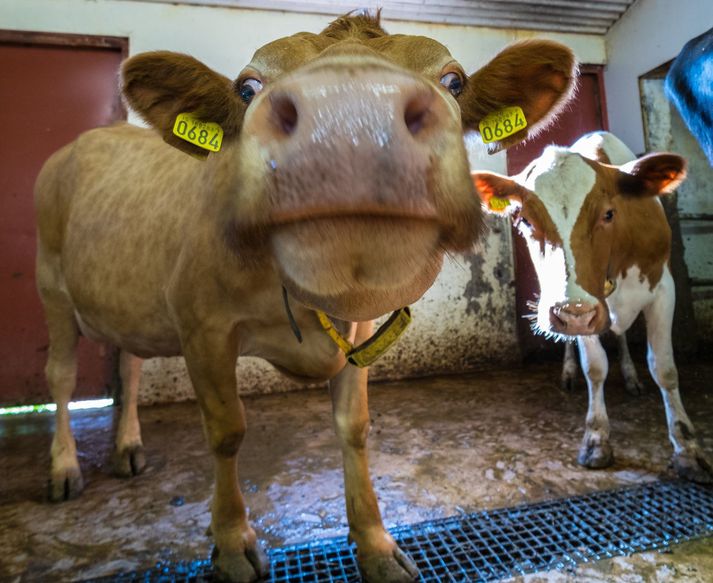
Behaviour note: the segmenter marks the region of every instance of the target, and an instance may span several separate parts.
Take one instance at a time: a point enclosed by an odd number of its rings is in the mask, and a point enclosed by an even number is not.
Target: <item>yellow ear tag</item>
[[[479,128],[483,143],[489,143],[501,140],[526,128],[527,124],[523,110],[518,106],[512,106],[490,114],[480,121]]]
[[[214,122],[207,122],[201,121],[191,113],[180,113],[176,118],[173,129],[173,134],[182,139],[201,148],[214,152],[218,152],[221,147],[224,133],[220,125]]]
[[[492,196],[488,202],[490,209],[494,211],[501,212],[505,210],[510,204],[510,199],[496,196]]]

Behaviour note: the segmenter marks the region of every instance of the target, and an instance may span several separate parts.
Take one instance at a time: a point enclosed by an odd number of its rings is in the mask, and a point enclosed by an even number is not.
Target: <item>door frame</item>
[[[129,54],[129,38],[116,36],[64,33],[11,30],[0,29],[0,44],[10,44],[24,46],[43,46],[77,48],[86,47],[96,49],[118,50],[121,55],[121,59],[125,60]],[[120,119],[127,120],[128,113],[119,92],[117,92],[117,99],[112,108]]]

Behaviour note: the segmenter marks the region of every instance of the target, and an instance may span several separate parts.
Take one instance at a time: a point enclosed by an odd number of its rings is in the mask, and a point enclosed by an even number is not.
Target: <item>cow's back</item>
[[[132,349],[139,354],[178,352],[178,340],[167,303],[166,289],[178,265],[181,252],[188,241],[202,236],[208,228],[203,210],[207,206],[201,182],[205,163],[192,159],[168,146],[152,131],[123,124],[87,132],[52,156],[43,167],[35,187],[39,238],[38,276],[44,270],[54,272],[53,280],[69,294],[85,333]]]

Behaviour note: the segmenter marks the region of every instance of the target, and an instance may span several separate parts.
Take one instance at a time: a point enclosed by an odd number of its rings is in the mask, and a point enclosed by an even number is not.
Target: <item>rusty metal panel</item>
[[[30,33],[0,33],[0,125],[3,135],[0,148],[0,403],[13,403],[48,400],[43,370],[47,354],[47,333],[40,302],[36,291],[34,269],[36,247],[33,202],[33,185],[40,167],[50,154],[86,129],[110,123],[125,116],[118,97],[117,74],[123,51],[113,47],[105,48],[37,45],[38,38]],[[100,346],[81,346],[77,397],[103,395],[110,377],[108,358],[100,353]]]

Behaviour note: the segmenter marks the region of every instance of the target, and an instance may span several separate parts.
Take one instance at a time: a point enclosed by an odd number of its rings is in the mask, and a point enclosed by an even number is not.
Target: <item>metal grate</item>
[[[403,550],[416,562],[421,574],[420,581],[439,582],[488,581],[550,569],[570,569],[579,563],[660,548],[676,543],[713,534],[713,489],[686,482],[658,482],[640,486],[471,514],[395,528],[390,530]],[[359,582],[354,549],[342,537],[275,549],[269,553],[271,564],[270,582]],[[182,563],[158,563],[154,569],[139,573],[129,573],[93,581],[144,582],[165,581],[196,582],[213,580],[210,562],[205,560]]]

